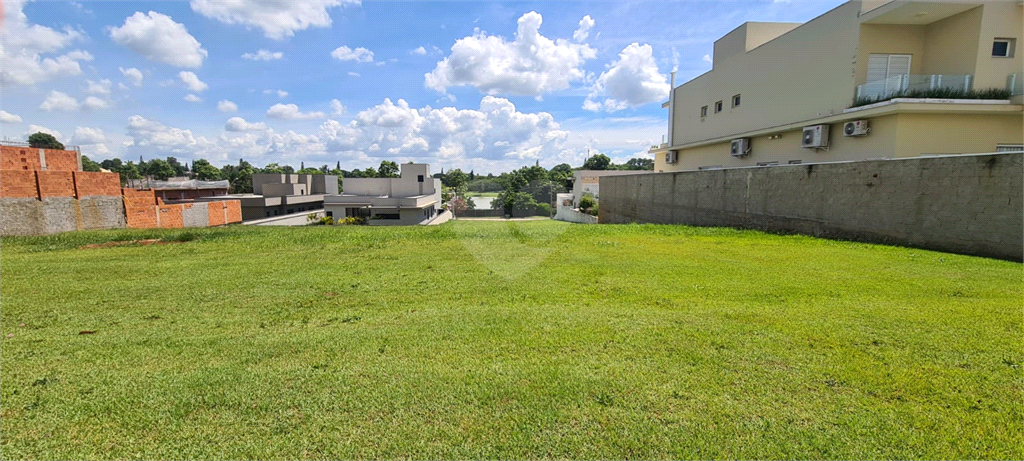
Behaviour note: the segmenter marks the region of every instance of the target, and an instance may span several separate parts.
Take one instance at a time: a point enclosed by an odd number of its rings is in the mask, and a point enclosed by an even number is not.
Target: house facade
[[[254,174],[252,177],[253,193],[211,197],[197,197],[193,199],[198,202],[232,199],[241,201],[242,219],[246,221],[306,212],[323,209],[325,196],[338,193],[337,175],[281,174]]]
[[[409,163],[400,165],[401,173],[399,178],[344,178],[344,189],[342,194],[324,196],[325,214],[339,220],[349,217],[360,217],[366,219],[369,225],[411,225],[424,224],[435,218],[440,212],[442,186],[440,179],[430,178],[429,165]]]
[[[804,24],[747,22],[715,42],[712,70],[673,89],[665,106],[669,111],[669,131],[666,142],[651,149],[655,157],[655,171],[672,171],[990,152],[1020,149],[1022,144],[1022,39],[1024,8],[1021,1],[984,1],[945,0],[931,1],[879,0],[848,2]],[[984,99],[965,99],[960,92],[1009,89],[1010,96]]]

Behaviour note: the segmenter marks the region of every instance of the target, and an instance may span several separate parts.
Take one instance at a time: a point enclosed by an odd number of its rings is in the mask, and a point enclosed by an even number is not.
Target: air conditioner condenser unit
[[[739,138],[731,140],[731,155],[734,157],[744,157],[750,154],[751,150],[749,138]]]
[[[808,126],[803,128],[801,143],[801,147],[806,148],[827,148],[829,144],[829,125],[815,125],[813,126]]]
[[[844,124],[843,134],[848,137],[857,136],[865,136],[871,131],[867,120],[858,120],[856,121],[849,121]]]

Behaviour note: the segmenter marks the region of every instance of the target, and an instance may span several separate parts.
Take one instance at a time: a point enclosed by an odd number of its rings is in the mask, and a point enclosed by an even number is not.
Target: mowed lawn
[[[3,238],[0,247],[0,458],[17,458],[532,458],[665,458],[1022,459],[1023,342],[1022,264],[919,250],[741,231],[670,226],[586,226],[547,221],[512,222],[460,221],[434,227],[392,228],[346,227],[271,228],[242,226],[194,230],[86,232],[35,238]],[[84,248],[85,244],[159,237],[181,243]]]

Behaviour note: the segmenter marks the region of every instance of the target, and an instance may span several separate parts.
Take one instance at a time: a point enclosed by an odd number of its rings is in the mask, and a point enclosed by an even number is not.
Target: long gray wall
[[[40,199],[30,198],[0,198],[0,235],[41,235],[76,230],[93,229],[126,228],[124,205],[120,196],[93,196],[80,199],[69,197],[53,197]]]
[[[1024,153],[955,156],[766,167],[602,177],[600,181],[601,197],[599,209],[601,223],[663,223],[750,228],[909,246],[1019,261],[1024,260]]]

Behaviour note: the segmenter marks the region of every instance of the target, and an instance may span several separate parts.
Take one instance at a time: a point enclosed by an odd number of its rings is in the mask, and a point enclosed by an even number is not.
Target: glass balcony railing
[[[1019,95],[1024,94],[1024,73],[1015,73],[1008,75],[1007,80],[1006,90],[1010,92],[1011,95]]]
[[[907,93],[915,93],[929,91],[943,91],[952,93],[959,92],[969,92],[972,88],[973,75],[939,74],[929,75],[900,75],[881,80],[870,82],[857,86],[856,99],[873,99],[882,100],[897,95]]]

